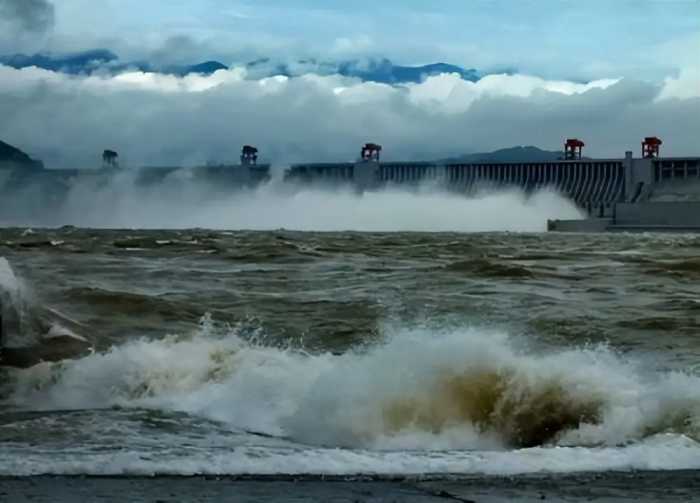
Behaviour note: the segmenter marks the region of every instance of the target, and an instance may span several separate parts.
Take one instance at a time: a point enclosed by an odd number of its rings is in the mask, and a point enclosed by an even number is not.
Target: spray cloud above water
[[[332,189],[294,187],[273,181],[254,190],[220,193],[201,184],[173,182],[147,188],[136,186],[128,172],[106,184],[97,186],[91,181],[76,182],[65,199],[57,208],[47,210],[30,188],[7,201],[16,216],[0,223],[7,225],[49,227],[68,225],[98,228],[176,229],[197,228],[236,230],[268,230],[283,229],[309,231],[418,231],[433,232],[446,231],[469,232],[502,231],[538,232],[546,230],[546,220],[557,218],[582,218],[583,214],[575,205],[558,194],[545,190],[527,196],[519,190],[487,191],[469,197],[427,186],[415,191],[393,188],[358,194],[349,187]]]

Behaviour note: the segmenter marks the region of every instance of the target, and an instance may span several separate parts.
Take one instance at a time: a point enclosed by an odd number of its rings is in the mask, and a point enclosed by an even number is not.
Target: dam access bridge
[[[518,188],[528,193],[547,188],[566,196],[591,215],[604,216],[611,215],[617,203],[635,203],[647,200],[656,188],[668,182],[693,179],[700,183],[700,157],[682,158],[660,158],[661,139],[647,136],[642,143],[642,156],[636,159],[630,150],[622,158],[592,159],[582,157],[584,142],[578,139],[567,139],[564,145],[564,153],[561,159],[548,161],[496,162],[384,162],[380,160],[382,146],[370,143],[363,146],[359,162],[296,164],[286,171],[285,180],[305,184],[328,185],[350,185],[361,191],[393,186],[432,185],[461,193]]]

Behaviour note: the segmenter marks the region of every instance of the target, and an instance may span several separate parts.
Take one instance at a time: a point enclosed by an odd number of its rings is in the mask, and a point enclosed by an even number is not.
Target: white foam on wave
[[[15,450],[7,445],[0,463],[0,476],[62,475],[129,476],[173,475],[181,476],[198,475],[342,475],[404,476],[430,474],[458,474],[511,475],[537,473],[604,472],[602,471],[700,469],[700,448],[696,442],[683,436],[660,435],[636,444],[618,448],[595,448],[573,447],[533,448],[514,451],[458,451],[436,452],[404,451],[376,451],[341,449],[288,449],[246,446],[224,451],[201,450],[175,454],[161,448],[155,450],[123,449],[107,452],[57,452],[48,457],[46,451],[35,453],[25,447]]]
[[[40,366],[17,373],[10,405],[33,410],[95,409],[117,406],[183,412],[225,422],[235,428],[286,437],[307,445],[378,451],[417,450],[506,450],[517,446],[545,445],[540,454],[561,452],[557,448],[616,448],[665,434],[687,437],[693,445],[700,436],[700,377],[688,374],[655,371],[640,363],[624,359],[605,347],[579,348],[545,354],[531,353],[504,334],[472,329],[438,332],[421,329],[399,331],[383,343],[358,353],[309,355],[303,352],[249,343],[232,332],[221,334],[206,326],[192,337],[170,337],[159,341],[139,340],[72,362]]]

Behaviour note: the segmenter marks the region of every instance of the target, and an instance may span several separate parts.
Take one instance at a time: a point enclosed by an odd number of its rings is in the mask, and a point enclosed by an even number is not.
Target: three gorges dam
[[[485,191],[519,189],[528,194],[545,189],[555,191],[572,201],[596,223],[590,230],[603,230],[613,224],[674,226],[700,228],[700,204],[700,157],[662,157],[661,152],[662,140],[656,137],[647,137],[642,140],[638,156],[629,150],[620,158],[592,159],[583,156],[584,142],[575,138],[566,139],[561,158],[547,161],[469,162],[382,162],[382,146],[374,143],[363,145],[357,162],[305,163],[291,165],[284,173],[284,183],[320,187],[350,186],[359,192],[379,190],[388,187],[418,187],[428,185],[435,188],[470,195]],[[43,169],[15,170],[0,163],[0,186],[3,191],[19,191],[37,181],[48,190],[47,199],[56,198],[78,180],[89,178],[104,182],[129,170],[136,186],[156,186],[173,180],[205,183],[222,192],[254,187],[271,180],[270,164],[258,163],[258,149],[250,145],[242,147],[239,165],[214,164],[189,168],[177,167],[146,167],[133,170],[120,169],[117,151],[105,150],[103,154],[103,170],[65,170]],[[660,201],[677,203],[675,207],[667,206],[660,212]],[[563,225],[560,230],[581,230],[580,225],[574,229]]]

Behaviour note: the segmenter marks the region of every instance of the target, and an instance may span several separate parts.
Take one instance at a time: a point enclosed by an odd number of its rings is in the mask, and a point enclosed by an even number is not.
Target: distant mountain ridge
[[[465,80],[475,82],[484,76],[475,69],[467,69],[454,65],[443,63],[439,63],[417,66],[408,66],[396,65],[387,58],[360,60],[355,60],[336,63],[319,61],[314,59],[299,60],[293,63],[278,63],[266,57],[249,63],[245,66],[253,76],[260,78],[272,75],[281,75],[291,77],[311,72],[326,75],[337,74],[347,77],[357,78],[361,80],[388,84],[411,83],[417,83],[423,81],[426,77],[446,73],[455,73]]]
[[[253,78],[263,78],[278,75],[291,77],[309,73],[325,75],[337,74],[367,81],[390,84],[417,83],[430,76],[445,73],[454,73],[466,80],[473,82],[478,81],[483,75],[476,69],[466,69],[459,66],[445,63],[438,63],[416,66],[397,65],[385,58],[366,59],[335,62],[320,61],[313,59],[304,59],[293,62],[278,62],[267,57],[249,62],[242,62]],[[113,74],[131,71],[158,72],[180,76],[184,76],[192,73],[209,75],[219,70],[227,70],[228,66],[218,61],[212,60],[190,65],[155,65],[146,61],[122,62],[118,55],[106,49],[97,49],[64,55],[41,54],[29,55],[19,54],[8,56],[0,56],[0,63],[17,69],[33,67],[74,75],[95,73],[100,71]]]
[[[31,56],[20,54],[9,56],[0,56],[0,63],[17,69],[33,67],[74,75],[89,74],[99,71],[103,71],[114,74],[129,71],[159,72],[183,76],[191,73],[210,74],[222,69],[229,69],[226,65],[216,61],[208,61],[192,65],[174,65],[159,67],[146,62],[139,62],[121,63],[117,54],[105,49],[98,49],[65,55],[36,54]]]
[[[451,163],[457,163],[508,162],[541,162],[559,160],[564,158],[564,151],[552,151],[544,150],[534,146],[516,146],[514,147],[500,149],[492,152],[468,154],[456,157],[441,160],[440,162]]]
[[[43,163],[40,161],[32,159],[31,157],[19,149],[0,140],[0,169],[26,169],[39,170],[44,168]]]
[[[60,56],[48,54],[39,54],[31,55],[17,54],[9,56],[0,56],[0,63],[17,69],[35,66],[43,69],[71,74],[90,73],[118,60],[118,56],[110,51],[103,49],[98,49]]]

